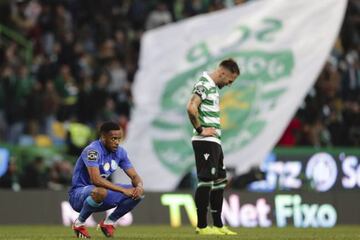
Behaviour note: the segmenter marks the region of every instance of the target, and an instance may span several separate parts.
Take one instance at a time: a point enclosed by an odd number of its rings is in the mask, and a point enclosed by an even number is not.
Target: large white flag
[[[246,171],[253,165],[259,165],[274,146],[293,115],[314,83],[326,60],[338,34],[346,7],[346,0],[258,0],[242,5],[213,13],[202,15],[146,32],[142,39],[139,69],[133,87],[135,105],[125,146],[133,163],[144,180],[146,189],[152,191],[166,191],[173,190],[186,172],[194,168],[194,157],[191,145],[192,128],[186,114],[186,104],[190,96],[193,85],[203,71],[214,69],[221,60],[230,57],[234,58],[239,64],[241,69],[241,77],[230,87],[220,91],[222,140],[226,166],[235,168],[239,174]]]

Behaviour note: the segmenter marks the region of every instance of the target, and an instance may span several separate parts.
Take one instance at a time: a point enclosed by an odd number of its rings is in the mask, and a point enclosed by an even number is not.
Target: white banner
[[[339,32],[346,6],[346,0],[257,0],[239,6],[195,17],[146,32],[142,39],[139,69],[133,87],[135,105],[125,146],[134,165],[144,180],[146,191],[166,191],[173,190],[186,172],[194,168],[194,157],[191,145],[191,135],[192,129],[186,113],[186,104],[190,96],[193,85],[203,71],[212,70],[223,59],[232,57],[240,64],[241,76],[231,87],[220,91],[221,96],[222,140],[226,166],[235,168],[240,173],[247,171],[250,167],[261,163],[274,146],[316,79],[324,64]]]

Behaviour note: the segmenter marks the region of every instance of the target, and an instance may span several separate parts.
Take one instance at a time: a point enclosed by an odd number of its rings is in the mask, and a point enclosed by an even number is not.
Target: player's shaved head
[[[218,65],[220,66],[227,69],[228,70],[232,73],[239,75],[240,74],[240,70],[237,64],[233,59],[229,58],[229,59],[224,60]]]
[[[100,130],[100,134],[105,134],[111,132],[109,131],[117,130],[121,130],[120,126],[117,123],[109,121],[107,122],[105,122],[101,125]]]

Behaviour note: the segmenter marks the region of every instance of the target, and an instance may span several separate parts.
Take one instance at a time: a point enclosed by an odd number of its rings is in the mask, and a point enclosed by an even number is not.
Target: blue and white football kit
[[[72,186],[69,191],[69,201],[72,207],[75,211],[80,212],[84,204],[84,200],[90,201],[89,204],[95,207],[95,212],[104,211],[115,207],[122,208],[117,210],[119,218],[120,217],[128,212],[132,209],[139,203],[140,199],[135,200],[127,196],[120,192],[114,191],[107,189],[107,193],[106,197],[101,204],[91,202],[91,198],[88,198],[95,187],[91,182],[87,167],[98,167],[102,177],[107,178],[119,167],[124,170],[126,170],[133,167],[128,158],[126,150],[119,146],[115,152],[108,151],[100,140],[96,140],[89,144],[83,151],[76,163],[72,180]],[[131,188],[133,185],[125,184],[115,184],[127,188]]]

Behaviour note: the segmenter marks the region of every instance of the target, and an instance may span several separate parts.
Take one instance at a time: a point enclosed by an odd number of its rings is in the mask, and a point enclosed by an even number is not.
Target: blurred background
[[[6,193],[33,190],[60,191],[66,200],[65,191],[71,182],[73,166],[83,147],[96,138],[97,127],[104,121],[110,119],[119,123],[125,131],[125,139],[133,107],[132,86],[138,63],[143,32],[171,23],[243,4],[247,0],[176,0],[172,1],[112,0],[91,1],[87,0],[17,0],[0,2],[0,189],[1,199]],[[313,155],[327,154],[333,157],[340,168],[345,169],[337,178],[334,187],[338,190],[350,189],[358,192],[360,185],[360,171],[358,165],[360,139],[360,1],[349,0],[344,20],[335,44],[327,61],[313,86],[286,128],[276,146],[265,161],[263,166],[255,167],[242,176],[232,175],[231,187],[248,193],[299,190],[321,191],[307,182],[305,167]],[[178,190],[191,190],[194,186],[194,172],[187,173],[178,186]],[[294,178],[304,180],[300,187]],[[350,179],[344,186],[343,177]],[[254,194],[248,199],[257,199]],[[356,223],[360,219],[351,219]]]

